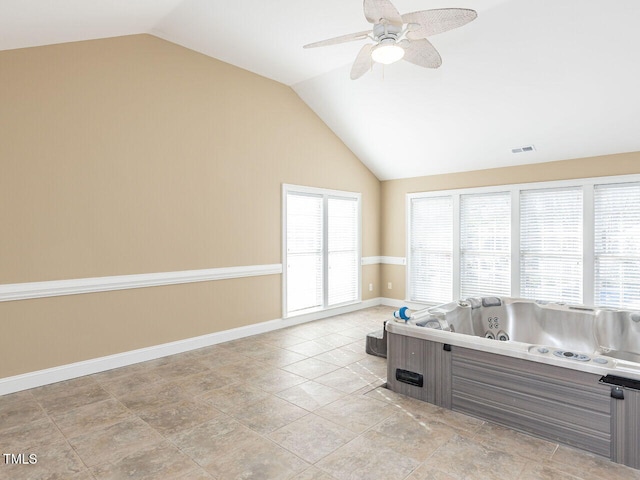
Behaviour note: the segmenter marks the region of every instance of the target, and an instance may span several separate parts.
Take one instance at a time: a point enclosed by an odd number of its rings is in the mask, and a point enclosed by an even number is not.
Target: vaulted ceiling
[[[1,0],[0,5],[0,50],[142,33],[146,32],[290,86],[381,180],[627,152],[639,151],[640,73],[640,3],[635,0],[428,0],[391,0],[400,13],[437,8],[469,8],[478,11],[478,18],[467,26],[428,38],[444,59],[440,69],[424,69],[403,61],[384,67],[377,65],[359,80],[350,80],[351,64],[365,40],[314,49],[302,49],[305,44],[370,28],[363,14],[362,0],[41,0]],[[515,154],[511,149],[534,144],[535,151]]]

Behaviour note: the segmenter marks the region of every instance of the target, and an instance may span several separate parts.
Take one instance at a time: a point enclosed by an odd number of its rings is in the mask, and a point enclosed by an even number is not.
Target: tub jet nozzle
[[[497,335],[496,339],[497,338],[500,341],[508,341],[509,339],[509,337],[507,333],[503,331],[500,331]]]

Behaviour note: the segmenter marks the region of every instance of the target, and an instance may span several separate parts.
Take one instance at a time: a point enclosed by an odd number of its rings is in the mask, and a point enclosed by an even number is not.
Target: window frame
[[[354,192],[282,183],[281,202],[282,212],[281,216],[282,274],[282,318],[289,318],[311,313],[337,308],[347,305],[356,304],[362,302],[362,193]],[[322,224],[323,236],[322,254],[323,274],[322,292],[323,302],[322,306],[309,308],[288,313],[287,289],[287,197],[289,193],[314,196],[321,196],[323,200],[323,220]],[[357,255],[356,300],[329,305],[328,298],[328,204],[329,198],[346,199],[355,200],[357,205],[356,246]]]
[[[461,229],[460,208],[460,195],[505,192],[509,192],[511,199],[511,297],[520,297],[521,272],[520,271],[520,192],[524,190],[547,189],[569,187],[581,187],[583,194],[583,213],[582,284],[583,292],[582,305],[593,305],[595,297],[595,220],[594,187],[598,185],[640,182],[640,174],[622,175],[512,184],[411,193],[407,193],[405,199],[405,218],[406,230],[405,249],[407,255],[405,278],[406,286],[404,299],[408,302],[429,305],[434,305],[410,299],[411,285],[411,203],[414,198],[445,196],[452,196],[454,229],[453,250],[453,276],[452,297],[454,301],[460,298],[461,288],[460,265],[460,233]]]

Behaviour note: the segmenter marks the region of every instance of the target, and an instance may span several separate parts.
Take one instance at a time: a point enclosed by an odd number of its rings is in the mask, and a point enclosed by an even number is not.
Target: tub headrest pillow
[[[470,305],[472,309],[475,309],[481,307],[482,303],[481,299],[476,297],[469,297],[471,298],[467,298],[466,301]]]
[[[482,300],[482,306],[485,307],[501,306],[502,302],[500,298],[498,297],[483,297]]]

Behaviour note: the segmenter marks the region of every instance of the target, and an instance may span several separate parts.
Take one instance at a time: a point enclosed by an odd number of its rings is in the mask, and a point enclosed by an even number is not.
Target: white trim
[[[362,301],[362,285],[363,277],[361,265],[362,265],[362,246],[363,242],[362,207],[362,194],[358,192],[357,199],[357,254],[359,266],[357,268],[357,297],[358,301]]]
[[[24,390],[126,366],[167,356],[185,352],[229,341],[305,323],[324,318],[380,305],[384,302],[382,298],[374,298],[366,301],[342,307],[329,309],[311,314],[286,319],[276,319],[182,340],[144,348],[74,363],[0,379],[0,396]]]
[[[370,256],[368,257],[362,257],[361,260],[361,265],[373,265],[380,264],[381,262],[381,257],[379,256]]]
[[[385,264],[392,265],[406,265],[406,257],[379,256],[372,256],[370,257],[362,257],[361,261],[361,265]]]
[[[460,262],[461,258],[460,248],[461,246],[460,238],[461,228],[460,224],[461,220],[460,213],[460,195],[452,196],[452,212],[453,218],[452,233],[453,237],[452,254],[452,289],[453,293],[452,297],[452,301],[460,298],[461,294]]]
[[[582,224],[583,233],[582,237],[583,243],[582,250],[583,282],[582,303],[586,305],[595,305],[595,216],[594,193],[594,184],[588,184],[583,186],[583,226]]]
[[[482,187],[475,187],[445,190],[433,190],[424,192],[406,193],[407,199],[462,194],[473,194],[527,190],[532,189],[541,189],[571,187],[578,187],[586,185],[625,183],[640,182],[640,174],[629,174],[626,175],[580,178],[566,180],[544,181],[515,184],[507,184]]]
[[[521,286],[520,285],[520,235],[514,235],[513,232],[520,232],[521,228],[520,223],[520,192],[512,189],[511,194],[511,292],[512,296],[519,298]]]
[[[283,191],[284,192],[292,191],[298,193],[315,195],[320,196],[326,196],[324,195],[343,198],[341,197],[361,198],[361,192],[356,192],[346,191],[314,187],[282,183]]]
[[[283,263],[283,270],[281,280],[281,299],[282,301],[281,306],[283,318],[287,316],[286,306],[288,305],[287,292],[287,272],[288,270],[287,263],[287,200],[288,184],[282,184],[281,193],[282,197],[281,204],[281,259]]]
[[[381,264],[396,265],[406,265],[406,257],[381,256]]]
[[[0,302],[58,296],[101,292],[168,285],[209,281],[277,274],[282,274],[282,264],[242,266],[195,270],[112,276],[61,280],[0,285]]]
[[[329,304],[329,289],[328,285],[329,269],[328,265],[329,261],[328,247],[329,243],[328,226],[329,225],[328,218],[328,196],[323,194],[322,201],[322,308],[326,308]],[[285,316],[289,316],[288,308],[286,310]],[[283,305],[283,312],[286,307]],[[360,270],[361,266],[358,266],[358,270]]]
[[[321,319],[343,314],[366,308],[377,306],[381,304],[380,298],[368,299],[370,300],[361,301],[335,307],[330,307],[326,309],[315,309],[311,312],[308,313],[294,314],[286,318],[287,326],[295,325]]]
[[[412,206],[412,198],[407,193],[405,200],[405,226],[406,230],[405,247],[406,257],[405,280],[405,298],[408,299],[411,297],[411,261],[412,255],[411,246],[412,224],[411,218]]]

